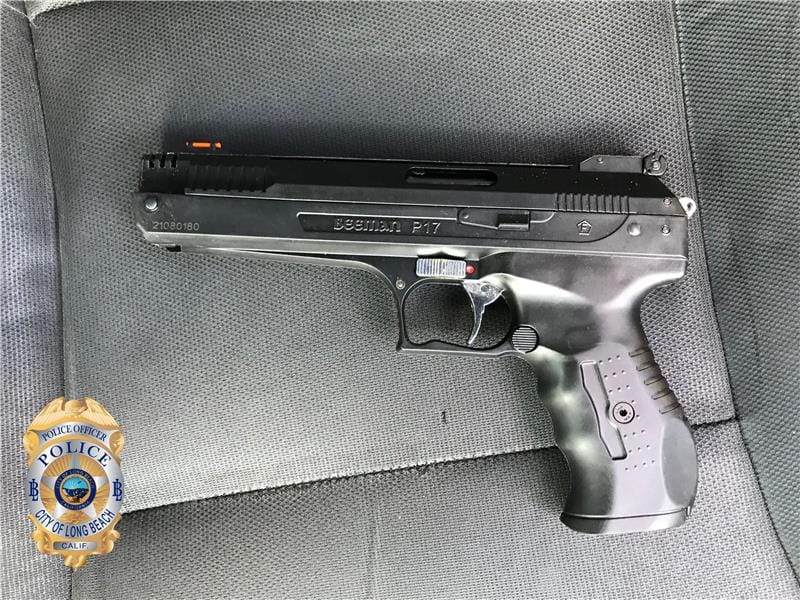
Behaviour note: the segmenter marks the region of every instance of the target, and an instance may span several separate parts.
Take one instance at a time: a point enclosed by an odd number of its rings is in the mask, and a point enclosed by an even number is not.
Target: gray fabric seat
[[[121,540],[114,552],[70,576],[56,558],[36,556],[19,490],[3,488],[3,592],[10,597],[693,597],[799,597],[800,526],[794,492],[800,479],[794,434],[800,421],[791,375],[800,371],[792,346],[798,332],[797,234],[780,227],[797,195],[786,160],[797,143],[797,4],[733,5],[692,0],[687,2],[599,3],[30,3],[25,17],[16,5],[3,6],[3,139],[13,140],[21,156],[3,153],[3,370],[7,405],[3,420],[3,475],[6,482],[23,478],[22,431],[40,406],[58,394],[94,396],[116,416],[127,438],[123,461],[127,487]],[[552,426],[535,393],[535,378],[521,361],[407,356],[394,352],[398,324],[390,293],[369,273],[248,259],[167,254],[146,244],[136,230],[128,204],[141,154],[197,137],[231,140],[263,153],[518,162],[574,162],[592,154],[667,154],[669,186],[699,201],[701,219],[692,220],[690,272],[683,281],[650,295],[642,319],[656,355],[696,431],[702,478],[694,513],[682,529],[609,538],[578,535],[557,523],[566,484],[566,465],[553,447]],[[761,218],[750,209],[756,197],[771,211]],[[479,377],[481,394],[463,374],[466,369]],[[766,244],[739,242],[753,233]]]

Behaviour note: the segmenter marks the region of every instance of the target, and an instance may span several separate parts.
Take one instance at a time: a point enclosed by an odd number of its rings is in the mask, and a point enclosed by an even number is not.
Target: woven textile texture
[[[723,337],[738,416],[772,519],[796,570],[800,572],[800,465],[796,456],[800,447],[800,354],[796,351],[800,333],[800,230],[796,224],[800,198],[800,172],[795,165],[800,152],[800,2],[711,3],[690,1],[677,4],[690,134],[694,152],[697,181],[715,302]]]
[[[769,272],[769,254],[791,266],[791,237],[772,219],[749,214],[743,202],[754,196],[785,218],[796,181],[774,182],[774,164],[796,130],[796,20],[788,4],[762,5],[768,16],[702,3],[675,7],[667,1],[518,3],[218,2],[84,3],[32,2],[34,58],[27,21],[3,17],[3,140],[21,139],[19,157],[4,152],[2,181],[4,254],[2,370],[7,407],[2,425],[3,477],[16,481],[24,471],[18,433],[43,403],[62,392],[93,395],[111,410],[125,431],[126,515],[117,549],[69,577],[54,557],[37,556],[27,535],[24,499],[14,487],[2,490],[3,597],[497,597],[800,598],[800,590],[768,512],[788,550],[797,528],[791,512],[792,465],[768,453],[797,448],[791,403],[784,423],[761,390],[792,403],[785,377],[771,379],[770,368],[797,371],[789,310],[798,271]],[[395,304],[383,283],[366,272],[258,260],[165,253],[145,243],[134,226],[129,194],[136,186],[139,155],[197,137],[222,140],[226,146],[273,154],[571,163],[593,154],[646,154],[656,149],[668,155],[667,183],[678,194],[697,197],[689,141],[696,157],[704,231],[692,219],[689,274],[682,282],[652,293],[642,310],[645,329],[668,379],[697,427],[700,485],[695,510],[684,528],[603,538],[576,534],[557,522],[567,483],[566,464],[554,448],[550,422],[534,392],[536,380],[521,361],[398,355]],[[419,336],[463,334],[464,305],[439,319],[423,295],[409,316]],[[734,413],[716,317],[722,322],[742,425],[769,505],[765,507]],[[53,193],[57,201],[64,317],[62,349]],[[724,154],[748,175],[722,184]],[[719,303],[715,314],[706,267],[704,233]],[[742,120],[773,99],[763,121]],[[38,110],[38,78],[48,137]],[[768,159],[754,154],[755,143],[766,147]],[[683,83],[690,117],[687,137]]]
[[[687,524],[675,530],[604,537],[582,535],[568,530],[557,520],[567,479],[566,466],[556,450],[543,450],[251,493],[141,511],[126,516],[122,526],[123,538],[113,554],[75,574],[74,598],[116,597],[121,599],[221,597],[432,598],[698,598],[787,599],[800,597],[791,569],[769,523],[736,422],[703,427],[697,434],[701,473],[697,507]]]
[[[596,153],[644,154],[658,148],[670,157],[668,183],[679,193],[693,195],[672,8],[669,3],[466,3],[92,3],[43,12],[35,20],[34,32],[59,210],[62,256],[67,387],[71,395],[91,394],[111,409],[126,433],[127,511],[219,494],[417,464],[549,446],[553,443],[549,419],[533,392],[536,380],[521,361],[397,355],[395,306],[384,284],[365,272],[254,260],[169,254],[145,243],[134,226],[129,195],[136,185],[139,154],[162,149],[167,141],[205,137],[274,154],[539,162],[574,161]],[[644,309],[644,324],[665,372],[694,424],[730,418],[733,413],[707,280],[699,224],[693,224],[690,274],[680,283],[652,294]]]
[[[27,469],[22,444],[24,429],[44,404],[62,393],[62,354],[55,213],[45,135],[35,71],[29,24],[20,2],[0,5],[0,28],[2,40],[2,58],[0,62],[0,136],[4,149],[0,154],[0,241],[2,260],[0,266],[0,377],[2,381],[2,418],[0,422],[0,482],[0,537],[2,541],[0,594],[2,598],[53,597],[65,598],[68,594],[69,574],[59,561],[38,553],[30,537],[34,527],[26,517],[26,499],[23,486]]]

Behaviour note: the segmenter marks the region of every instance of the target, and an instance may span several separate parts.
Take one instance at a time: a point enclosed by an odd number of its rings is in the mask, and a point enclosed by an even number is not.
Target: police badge
[[[32,535],[41,553],[62,555],[67,566],[76,569],[84,565],[89,555],[110,553],[121,534],[114,529],[120,518],[120,509],[123,496],[123,482],[119,456],[125,440],[116,421],[102,405],[88,397],[78,400],[67,400],[62,397],[54,400],[42,409],[30,425],[24,437],[24,446],[27,454],[28,472],[26,484],[29,516],[36,528]]]

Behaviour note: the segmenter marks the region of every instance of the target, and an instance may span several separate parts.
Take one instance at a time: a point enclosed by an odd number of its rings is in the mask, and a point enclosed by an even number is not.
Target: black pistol
[[[557,445],[567,458],[572,484],[561,519],[567,526],[586,533],[616,533],[666,528],[683,524],[693,502],[697,484],[697,464],[693,436],[679,404],[654,359],[640,323],[640,304],[650,290],[683,277],[688,261],[688,221],[696,207],[692,199],[676,197],[655,175],[663,171],[663,157],[594,156],[576,166],[456,163],[228,155],[210,152],[147,155],[142,160],[140,186],[132,200],[137,225],[148,241],[172,251],[235,254],[367,268],[380,274],[392,289],[399,307],[400,351],[469,354],[490,357],[517,355],[535,368],[539,395],[552,417]],[[427,284],[453,284],[464,290],[472,308],[471,333],[462,345],[441,341],[411,342],[404,314],[409,293]],[[513,324],[500,342],[488,348],[475,345],[486,307],[501,298],[508,304]]]

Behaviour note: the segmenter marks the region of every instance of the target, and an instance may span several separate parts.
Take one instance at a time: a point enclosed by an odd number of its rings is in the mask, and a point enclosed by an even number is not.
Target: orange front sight
[[[218,142],[200,141],[193,141],[186,143],[193,149],[217,149],[217,150],[222,148],[222,143],[217,141]]]

